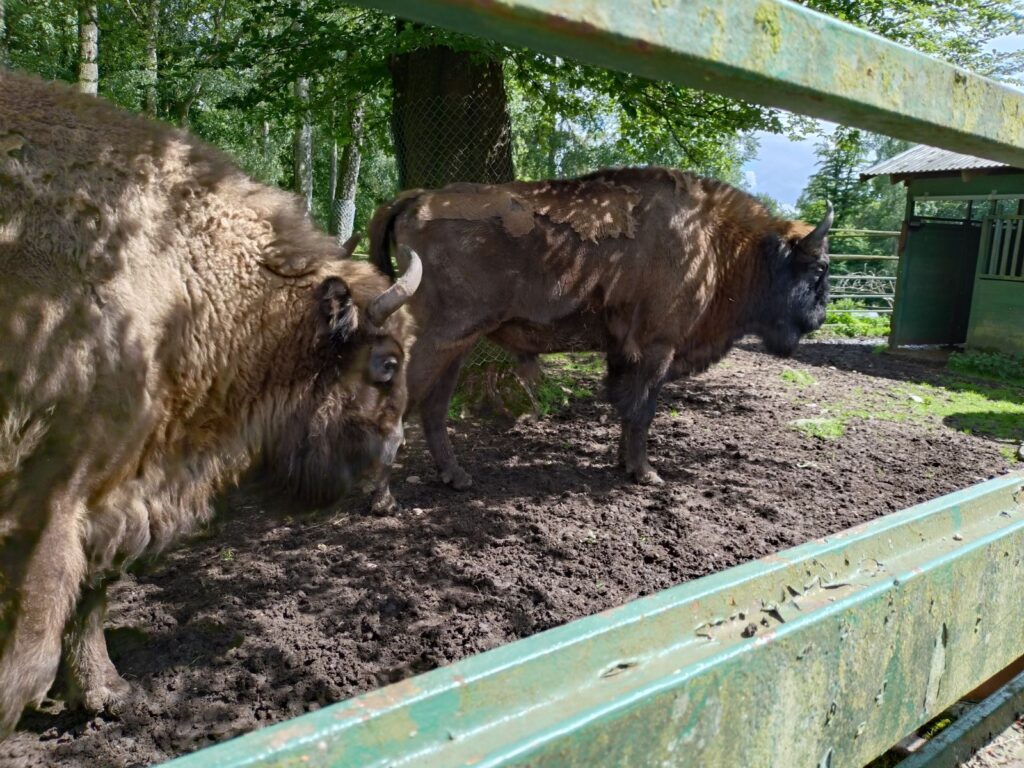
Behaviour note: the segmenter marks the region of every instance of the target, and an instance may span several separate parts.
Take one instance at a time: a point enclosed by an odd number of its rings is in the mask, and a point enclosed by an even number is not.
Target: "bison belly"
[[[604,351],[608,334],[602,319],[596,312],[584,310],[544,324],[517,319],[504,324],[487,336],[490,340],[516,354],[540,354],[578,351]]]

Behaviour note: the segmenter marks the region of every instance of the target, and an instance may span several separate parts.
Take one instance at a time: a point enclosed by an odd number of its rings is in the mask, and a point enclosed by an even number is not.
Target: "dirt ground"
[[[942,368],[873,353],[870,345],[804,343],[793,360],[776,360],[745,344],[705,375],[666,387],[652,432],[651,453],[665,485],[641,488],[622,481],[614,465],[617,430],[611,409],[596,396],[578,400],[556,416],[506,427],[461,421],[454,444],[477,483],[469,492],[453,493],[441,486],[414,431],[394,484],[404,512],[387,518],[363,515],[361,499],[328,511],[298,514],[246,487],[231,493],[212,530],[139,573],[125,577],[112,590],[108,636],[114,662],[134,688],[121,719],[90,718],[58,710],[26,715],[17,733],[0,747],[0,766],[136,766],[161,761],[659,590],[779,550],[1008,471],[1007,444],[954,430],[940,421],[849,418],[843,435],[828,440],[803,433],[792,425],[839,401],[901,401],[907,382],[941,382]]]

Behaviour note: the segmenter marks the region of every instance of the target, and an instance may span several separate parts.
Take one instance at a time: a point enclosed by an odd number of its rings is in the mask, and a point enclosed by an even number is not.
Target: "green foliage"
[[[1024,358],[1007,354],[971,351],[951,355],[947,362],[947,367],[953,371],[996,379],[1020,384],[1024,384]]]
[[[364,107],[363,165],[356,205],[356,227],[363,228],[373,209],[398,191],[389,128],[391,100],[389,61],[394,55],[439,44],[501,60],[505,69],[514,134],[517,175],[524,179],[576,174],[606,165],[659,163],[683,167],[738,183],[742,163],[755,150],[749,135],[758,130],[803,133],[811,122],[709,93],[579,64],[565,59],[422,26],[399,23],[392,16],[327,0],[159,0],[157,117],[184,126],[233,155],[243,167],[261,180],[284,186],[293,185],[291,152],[294,127],[307,114],[314,127],[314,217],[326,225],[330,207],[327,194],[331,147],[349,142],[347,116],[357,103]],[[807,5],[935,55],[998,77],[1020,66],[1020,55],[991,53],[988,40],[1013,30],[1021,0],[996,3],[985,0],[807,0]],[[6,42],[12,66],[56,79],[74,80],[78,61],[75,0],[5,0]],[[146,0],[99,0],[100,94],[132,110],[141,110],[149,80],[145,59],[149,22]],[[852,164],[896,147],[880,139],[842,130],[822,152],[821,177],[808,192],[802,212],[812,219],[825,191],[843,200],[842,221],[849,225],[889,228],[899,189],[872,182],[869,195],[852,188]],[[291,87],[298,75],[311,77],[310,102],[298,103]]]
[[[870,316],[854,310],[864,310],[865,308],[852,299],[843,299],[833,303],[827,309],[825,323],[821,329],[810,336],[814,338],[840,337],[845,338],[876,338],[889,336],[891,315],[885,314]]]

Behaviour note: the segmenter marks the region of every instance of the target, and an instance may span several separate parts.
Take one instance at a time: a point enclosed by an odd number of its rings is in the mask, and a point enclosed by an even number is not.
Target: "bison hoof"
[[[124,701],[131,688],[130,684],[117,674],[108,677],[103,684],[94,686],[83,693],[78,705],[90,714],[105,714],[117,717],[124,711]]]
[[[444,470],[441,474],[442,481],[456,490],[465,490],[473,486],[473,481],[470,475],[460,467],[457,466],[450,470]]]
[[[643,485],[663,485],[664,481],[653,468],[648,466],[640,469],[634,470],[629,473],[631,478],[638,484]]]
[[[385,488],[376,492],[371,501],[370,508],[370,512],[375,515],[382,516],[395,513],[399,510],[399,506],[388,488]]]

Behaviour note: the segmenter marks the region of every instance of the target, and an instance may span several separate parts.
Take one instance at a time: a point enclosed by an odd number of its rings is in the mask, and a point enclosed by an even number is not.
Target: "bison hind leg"
[[[130,690],[130,684],[120,676],[109,657],[103,627],[106,610],[106,584],[86,589],[64,634],[63,663],[63,673],[66,684],[66,704],[72,708],[80,708],[95,714],[101,713],[118,714],[123,700]]]

